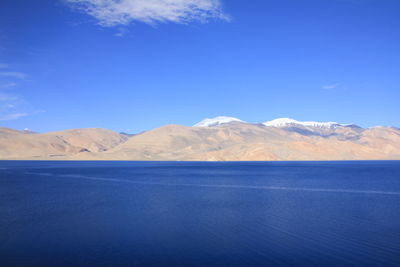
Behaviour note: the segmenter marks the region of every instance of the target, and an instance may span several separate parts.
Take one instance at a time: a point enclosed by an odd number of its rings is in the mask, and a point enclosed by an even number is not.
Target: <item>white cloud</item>
[[[334,89],[339,87],[340,85],[340,83],[334,83],[336,84],[331,84],[322,86],[322,89]]]
[[[0,76],[15,78],[21,79],[25,79],[27,76],[26,74],[19,72],[9,71],[5,71],[7,72],[0,72]]]
[[[195,21],[204,23],[214,19],[229,20],[228,16],[223,13],[220,0],[64,0],[74,7],[79,9],[92,16],[98,20],[100,25],[105,27],[109,27],[121,25],[127,25],[133,21],[137,21],[149,24],[165,23],[170,22],[182,24]]]

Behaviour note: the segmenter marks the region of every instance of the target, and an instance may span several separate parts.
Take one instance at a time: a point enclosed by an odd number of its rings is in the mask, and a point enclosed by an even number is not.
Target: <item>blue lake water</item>
[[[235,162],[217,163],[195,162],[56,162],[0,161],[0,266],[40,265],[45,266],[109,266],[113,265],[162,266],[263,266],[267,265],[328,266],[345,266],[349,265],[400,266],[400,161],[336,162]]]

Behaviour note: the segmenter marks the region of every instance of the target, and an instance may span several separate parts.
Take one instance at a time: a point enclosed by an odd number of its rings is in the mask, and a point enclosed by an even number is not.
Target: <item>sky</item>
[[[364,127],[379,125],[400,126],[400,0],[144,0],[1,0],[0,5],[0,126],[44,132],[75,128],[99,127],[126,132],[135,133],[169,124],[192,125],[207,117],[232,116],[250,122],[263,122],[284,116],[299,120],[332,121],[357,124]]]

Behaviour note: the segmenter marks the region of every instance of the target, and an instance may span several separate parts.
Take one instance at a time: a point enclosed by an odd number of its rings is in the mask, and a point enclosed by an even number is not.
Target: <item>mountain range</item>
[[[185,161],[268,161],[291,160],[387,160],[400,159],[400,129],[393,127],[381,127],[363,128],[354,124],[344,124],[333,122],[318,122],[308,121],[302,122],[287,118],[282,118],[262,123],[249,123],[236,118],[222,116],[214,118],[207,118],[191,127],[178,125],[168,125],[134,135],[120,133],[105,129],[97,128],[74,129],[47,133],[37,133],[29,131],[22,131],[0,127],[0,159],[5,160],[126,160]]]

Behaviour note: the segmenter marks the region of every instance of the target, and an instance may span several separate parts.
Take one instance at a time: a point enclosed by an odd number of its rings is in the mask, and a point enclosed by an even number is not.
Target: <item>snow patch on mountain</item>
[[[194,127],[210,127],[219,125],[232,122],[245,122],[241,120],[233,117],[221,116],[217,116],[219,117],[211,118],[207,118],[194,125]]]
[[[287,118],[279,118],[274,120],[265,122],[263,123],[265,126],[282,127],[304,126],[306,127],[327,128],[332,129],[340,126],[344,127],[349,125],[341,124],[340,124],[336,122],[325,122],[305,121],[298,121],[293,119]]]

